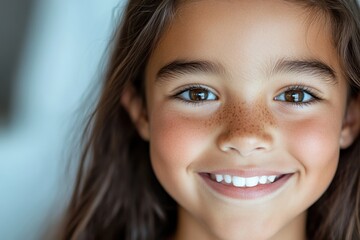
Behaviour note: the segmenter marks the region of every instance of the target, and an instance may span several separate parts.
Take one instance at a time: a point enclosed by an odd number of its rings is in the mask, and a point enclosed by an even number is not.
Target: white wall
[[[16,89],[15,115],[11,127],[0,130],[0,238],[8,240],[33,240],[44,239],[44,234],[52,230],[58,222],[67,201],[72,184],[72,178],[66,172],[66,166],[68,158],[66,153],[72,143],[69,137],[74,122],[77,116],[77,109],[91,81],[96,81],[100,62],[118,12],[117,5],[124,6],[122,0],[38,0],[35,7],[35,11],[31,20],[29,35],[19,71]]]

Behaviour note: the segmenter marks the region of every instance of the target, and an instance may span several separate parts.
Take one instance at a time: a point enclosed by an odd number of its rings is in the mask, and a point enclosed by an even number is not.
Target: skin
[[[305,239],[306,210],[326,191],[337,169],[340,148],[350,144],[349,140],[344,140],[344,132],[348,132],[346,121],[347,84],[342,75],[339,60],[331,40],[331,29],[324,16],[319,15],[309,26],[307,21],[310,13],[295,4],[272,0],[234,1],[209,0],[205,1],[191,1],[181,4],[175,18],[150,57],[146,70],[146,117],[141,117],[139,105],[127,107],[142,137],[150,142],[150,155],[155,174],[165,189],[179,203],[179,223],[174,239],[223,240],[248,239],[260,240],[267,239]],[[205,184],[199,173],[221,170],[230,169],[249,171],[265,169],[293,174],[286,184],[272,195],[254,199],[236,199],[217,194]],[[271,72],[278,59],[313,59],[322,62],[334,70],[336,83],[330,83],[324,75],[287,71]],[[207,61],[221,66],[221,72],[199,72],[158,76],[158,71],[171,62],[180,61]],[[298,104],[277,100],[276,97],[287,91],[287,87],[303,85],[318,97],[318,101],[312,99],[309,104]],[[216,96],[215,100],[201,101],[195,104],[179,99],[179,91],[192,84],[204,86]]]

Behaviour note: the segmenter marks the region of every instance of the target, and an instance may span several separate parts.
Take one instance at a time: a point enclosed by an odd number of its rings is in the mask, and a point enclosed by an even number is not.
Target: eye
[[[218,98],[213,92],[203,87],[190,87],[190,88],[183,90],[180,93],[176,94],[176,97],[188,102],[193,102],[212,101],[217,100]]]
[[[279,101],[292,103],[297,104],[301,104],[310,103],[316,100],[320,99],[308,89],[304,87],[300,86],[295,86],[283,92],[275,97],[274,100]]]

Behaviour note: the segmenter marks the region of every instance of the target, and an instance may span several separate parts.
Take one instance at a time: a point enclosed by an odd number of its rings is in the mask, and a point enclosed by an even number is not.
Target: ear
[[[360,131],[360,94],[358,94],[358,95],[351,99],[351,100],[348,105],[344,119],[340,137],[340,146],[343,150],[344,149],[350,146],[358,136]]]
[[[149,123],[147,115],[146,107],[144,105],[143,107],[143,102],[140,96],[137,95],[136,92],[132,86],[127,86],[124,90],[120,100],[122,105],[128,113],[139,134],[144,140],[148,141],[150,136],[149,131]]]

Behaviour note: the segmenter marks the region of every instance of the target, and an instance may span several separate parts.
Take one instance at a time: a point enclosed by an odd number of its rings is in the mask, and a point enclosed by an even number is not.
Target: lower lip
[[[209,174],[201,173],[200,175],[207,185],[218,193],[225,196],[236,199],[243,199],[243,200],[260,198],[271,194],[275,192],[283,186],[294,174],[286,174],[276,181],[270,184],[260,184],[254,187],[236,187],[231,184],[228,185],[216,182],[210,178]]]

